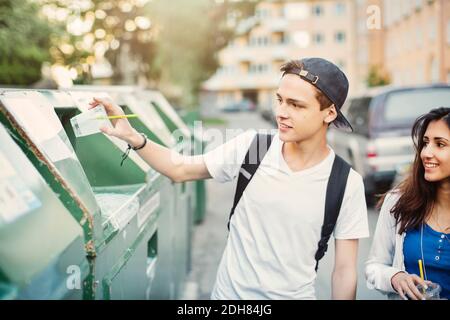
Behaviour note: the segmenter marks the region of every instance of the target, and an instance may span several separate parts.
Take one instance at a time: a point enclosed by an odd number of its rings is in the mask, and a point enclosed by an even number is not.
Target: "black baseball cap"
[[[349,88],[349,83],[347,78],[343,71],[336,65],[326,59],[314,57],[315,58],[304,58],[296,61],[304,68],[294,68],[289,71],[284,72],[283,77],[286,73],[299,75],[304,80],[312,84],[328,97],[335,106],[338,114],[336,119],[332,123],[339,128],[353,130],[352,126],[344,116],[340,110],[344,103],[347,97]]]

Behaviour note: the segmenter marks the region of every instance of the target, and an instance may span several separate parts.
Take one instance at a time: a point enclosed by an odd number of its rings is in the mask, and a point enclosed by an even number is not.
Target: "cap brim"
[[[347,119],[345,117],[340,110],[336,108],[338,115],[336,118],[333,122],[334,125],[339,129],[341,129],[348,132],[353,132],[353,129],[351,125]]]

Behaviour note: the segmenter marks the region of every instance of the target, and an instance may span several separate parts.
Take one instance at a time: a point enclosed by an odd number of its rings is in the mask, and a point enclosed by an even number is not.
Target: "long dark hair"
[[[399,234],[420,227],[432,211],[435,203],[438,187],[438,182],[430,182],[425,180],[424,176],[425,170],[421,158],[421,152],[424,146],[423,138],[430,122],[440,120],[444,120],[450,130],[450,108],[441,107],[432,110],[416,119],[413,126],[411,134],[416,152],[415,159],[407,177],[394,190],[400,193],[400,198],[390,211],[396,219],[397,225],[400,223]],[[384,194],[377,204],[379,210],[387,194]]]

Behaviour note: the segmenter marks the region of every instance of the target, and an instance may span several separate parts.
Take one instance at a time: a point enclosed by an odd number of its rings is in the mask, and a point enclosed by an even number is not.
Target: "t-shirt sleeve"
[[[369,237],[369,232],[367,208],[365,197],[364,184],[361,176],[352,169],[351,168],[349,175],[343,201],[334,232],[335,239],[356,239]]]
[[[256,134],[256,130],[248,130],[238,135],[225,143],[214,148],[203,155],[203,159],[209,172],[213,179],[219,182],[225,182],[232,181],[238,174],[243,161],[252,141]]]

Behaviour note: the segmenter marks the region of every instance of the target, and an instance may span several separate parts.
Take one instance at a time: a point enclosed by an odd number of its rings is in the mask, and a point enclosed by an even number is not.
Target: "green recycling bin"
[[[162,210],[160,205],[170,197],[170,190],[165,190],[163,185],[158,186],[157,175],[133,153],[123,169],[114,163],[121,155],[123,146],[102,134],[97,134],[75,139],[69,123],[70,118],[81,111],[68,93],[53,91],[20,91],[18,92],[5,92],[0,99],[3,112],[6,116],[1,120],[17,133],[17,137],[26,145],[27,154],[53,191],[60,194],[64,205],[83,229],[85,250],[89,261],[90,272],[83,284],[84,299],[143,299],[151,297],[155,273],[158,263],[158,240],[157,219]]]
[[[133,118],[129,119],[130,123],[137,131],[145,133],[150,139],[157,143],[174,149],[182,153],[184,148],[188,148],[188,144],[177,144],[177,141],[151,104],[139,98],[139,89],[128,86],[110,86],[106,87],[90,86],[76,86],[69,91],[71,95],[85,104],[95,96],[101,96],[106,93],[98,90],[105,90],[113,99],[117,103],[124,109],[125,113],[133,113],[138,114],[138,118]],[[173,250],[172,265],[175,281],[174,285],[175,297],[180,297],[184,290],[187,273],[189,272],[191,263],[191,251],[193,219],[193,205],[190,203],[195,203],[195,185],[192,181],[185,183],[173,183],[174,192],[173,197],[174,208],[171,226],[171,232],[173,235],[173,242],[172,246]]]
[[[126,148],[126,144],[120,140],[101,134],[75,139],[77,155],[84,167],[89,180],[97,199],[106,213],[111,204],[111,197],[115,198],[119,205],[125,192],[129,190],[129,195],[136,194],[135,187],[142,188],[141,184],[145,182],[150,183],[150,189],[137,191],[140,205],[140,210],[137,216],[137,228],[141,228],[142,224],[146,221],[146,215],[151,215],[154,210],[152,223],[158,224],[158,216],[163,212],[162,217],[173,211],[172,203],[170,198],[172,194],[170,181],[153,170],[134,152],[130,153],[129,159],[120,167],[120,158]],[[167,252],[156,247],[165,244],[158,239],[166,235],[158,228],[152,237],[144,241],[147,245],[147,261],[146,276],[153,281],[145,289],[145,298],[152,298],[167,297],[170,293],[171,287],[169,281],[163,283],[155,278],[165,277],[157,273],[156,269],[164,270],[164,263]],[[66,120],[66,115],[74,110],[73,106],[68,108],[63,105],[65,99],[61,96],[70,96],[76,104],[78,111],[84,111],[87,107],[87,103],[93,99],[93,94],[86,93],[79,95],[60,92],[51,92],[52,102],[67,131],[69,137],[73,137],[71,126]],[[123,235],[133,239],[139,232],[135,225],[134,230],[125,222],[129,219],[124,215],[116,216],[116,219],[110,219],[117,228],[124,229]],[[116,281],[123,281],[124,285],[119,287],[122,291],[119,298],[133,298],[132,295],[126,293],[125,289],[145,283],[136,276],[136,284],[126,284],[131,278],[126,276]],[[114,268],[120,272],[125,263],[119,263],[119,267]],[[128,266],[129,272],[134,273],[141,272],[143,268],[133,272]],[[105,291],[109,288],[110,284],[104,282]],[[103,297],[109,298],[107,290]],[[93,150],[99,151],[93,157]],[[144,245],[141,245],[140,251],[144,250]],[[157,259],[152,258],[158,252]],[[128,257],[120,258],[125,261]],[[139,253],[137,257],[143,257]],[[161,206],[162,203],[167,205]]]
[[[152,287],[152,292],[147,296],[151,299],[174,299],[179,298],[184,287],[184,275],[177,271],[183,263],[178,261],[183,259],[183,255],[181,251],[177,249],[179,246],[176,240],[179,234],[184,234],[179,230],[183,225],[183,215],[177,216],[173,216],[176,211],[176,202],[174,202],[174,186],[169,179],[152,170],[148,166],[136,153],[132,152],[130,156],[134,160],[152,172],[152,184],[160,189],[166,198],[162,199],[161,206],[163,213],[159,215],[158,236],[158,247],[160,247],[158,256],[159,262],[158,267],[154,273],[155,284]],[[77,91],[68,93],[82,110],[94,96],[104,96],[108,94],[100,92],[93,92]],[[152,131],[145,131],[149,138],[159,143],[171,138],[169,134],[164,135],[164,131],[160,132],[157,127]],[[122,151],[126,149],[126,144],[118,139],[112,138],[117,144],[122,144]],[[116,157],[115,164],[117,166],[119,162],[119,157]],[[121,172],[128,173],[125,167]],[[87,161],[89,157],[88,153],[85,157]],[[89,147],[84,149],[89,153]],[[179,227],[173,228],[174,224]],[[146,126],[142,128],[148,130]],[[124,166],[126,165],[127,161],[125,161]]]
[[[0,122],[0,281],[0,299],[79,299],[83,297],[82,283],[88,275],[89,268],[84,249],[83,230],[54,192],[50,188],[21,149],[16,143],[18,138],[13,132],[16,142]],[[5,114],[0,112],[0,119],[4,120]]]
[[[190,155],[198,155],[202,154],[206,144],[202,137],[188,127],[163,95],[159,92],[155,90],[142,90],[138,96],[140,100],[149,101],[158,113],[171,133],[173,133],[177,138],[181,138],[189,144],[189,149]],[[194,183],[196,201],[193,201],[194,223],[200,223],[204,220],[206,211],[206,195],[205,180],[199,180]]]
[[[177,267],[176,278],[179,285],[178,290],[181,294],[184,290],[184,283],[191,266],[191,257],[193,218],[193,213],[191,203],[195,202],[195,183],[193,182],[173,183],[175,189],[174,198],[175,208],[174,217],[176,229],[175,236],[175,245],[176,253],[175,263]],[[158,137],[161,137],[161,142],[157,142],[177,151],[179,153],[183,153],[188,151],[189,145],[184,143],[177,143],[176,139],[171,133],[150,102],[143,99],[139,96],[140,91],[136,90],[131,94],[121,94],[126,112],[138,114],[139,119],[131,119],[131,123],[136,130],[149,134],[157,132],[161,133]]]
[[[178,152],[187,155],[198,155],[202,153],[203,144],[201,140],[196,137],[184,123],[169,103],[161,93],[155,90],[140,90],[135,94],[140,103],[144,102],[142,112],[156,111],[163,121],[168,130],[172,135],[176,139],[177,143],[175,147]],[[205,211],[206,192],[205,191],[205,181],[199,180],[185,183],[187,193],[189,193],[188,201],[191,214],[190,219],[190,224],[198,224],[203,220]],[[189,248],[187,267],[188,265],[188,273],[191,269],[192,263],[192,244]],[[191,244],[192,242],[193,231],[190,227],[188,237]]]

